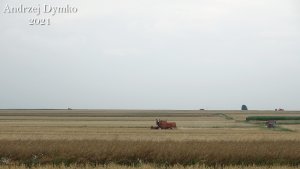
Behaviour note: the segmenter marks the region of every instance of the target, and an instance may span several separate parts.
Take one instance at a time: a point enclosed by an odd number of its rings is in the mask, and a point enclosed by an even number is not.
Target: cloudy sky
[[[300,2],[295,0],[110,0],[47,0],[0,0],[0,108],[94,108],[159,109],[238,109],[245,103],[249,109],[273,109],[281,107],[290,110],[300,110]],[[20,5],[31,6],[46,4],[53,6],[64,6],[68,4],[78,8],[78,14],[59,14],[52,16],[45,14],[38,17],[34,14],[4,14],[5,5],[16,6]],[[51,18],[51,26],[30,26],[27,21],[31,18]]]

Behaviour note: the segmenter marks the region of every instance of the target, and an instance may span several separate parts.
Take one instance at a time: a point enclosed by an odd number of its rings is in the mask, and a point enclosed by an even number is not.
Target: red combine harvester
[[[176,123],[174,122],[168,122],[165,120],[156,119],[156,126],[151,126],[151,129],[172,129],[176,128]]]

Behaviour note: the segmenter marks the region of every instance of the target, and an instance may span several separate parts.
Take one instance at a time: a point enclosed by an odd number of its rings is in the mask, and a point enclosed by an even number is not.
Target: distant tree
[[[246,105],[242,105],[241,110],[248,110],[247,106]]]

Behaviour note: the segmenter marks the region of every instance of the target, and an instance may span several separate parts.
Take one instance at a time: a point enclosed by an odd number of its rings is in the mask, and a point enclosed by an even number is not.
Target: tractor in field
[[[276,124],[276,120],[267,120],[266,123],[265,123],[267,128],[275,128]]]
[[[165,120],[156,119],[156,126],[151,126],[151,129],[172,129],[176,128],[176,122],[168,122]]]

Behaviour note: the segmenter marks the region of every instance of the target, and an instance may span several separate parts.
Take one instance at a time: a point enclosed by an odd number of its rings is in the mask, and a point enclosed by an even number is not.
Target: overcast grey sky
[[[300,110],[300,2],[296,0],[137,0],[92,0],[88,1],[78,0],[43,0],[39,1],[29,0],[0,0],[0,108],[115,108],[138,109],[240,109],[242,104],[246,104],[249,109],[274,109],[280,107],[290,110]],[[32,14],[3,14],[6,4],[14,5],[21,4],[34,6],[39,3],[43,3],[62,6],[68,4],[75,6],[80,10],[77,14],[62,14],[51,17],[51,26],[28,26],[28,18],[37,18]]]

